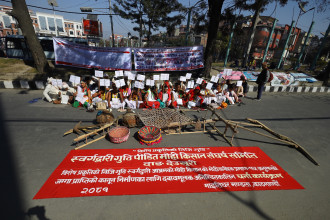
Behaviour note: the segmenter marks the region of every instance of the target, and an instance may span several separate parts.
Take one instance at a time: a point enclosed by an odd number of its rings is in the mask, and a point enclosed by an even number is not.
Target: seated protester
[[[225,95],[227,104],[234,104],[238,102],[239,102],[238,97],[235,92],[234,89],[234,84],[231,84],[229,85],[227,90],[225,90],[224,95]]]
[[[226,96],[225,98],[224,91],[222,89],[220,84],[217,84],[217,86],[215,90],[213,91],[215,95],[215,102],[220,105],[223,104],[221,103],[226,101]]]
[[[52,82],[53,78],[51,77],[50,76],[47,80],[47,86],[46,86],[44,91],[43,92],[44,97],[48,102],[52,102],[59,99],[61,94],[59,87],[53,85]]]
[[[198,85],[195,89],[191,89],[188,94],[188,100],[187,107],[189,108],[196,107],[200,107],[203,103],[204,100],[203,99],[202,95],[200,93],[200,88]]]
[[[92,95],[92,102],[93,106],[94,106],[98,105],[96,104],[102,102],[106,103],[107,108],[110,108],[110,106],[108,102],[109,96],[108,98],[109,94],[109,93],[106,92],[106,88],[105,86],[101,86],[99,90]]]
[[[75,100],[73,104],[73,107],[77,107],[82,106],[88,109],[88,110],[92,110],[93,108],[91,104],[92,103],[91,98],[91,92],[89,88],[88,89],[87,84],[85,81],[81,81],[80,86],[77,87],[77,91],[75,96]]]
[[[92,95],[97,91],[99,86],[99,82],[97,78],[95,77],[89,77],[89,76],[85,78],[85,82],[86,82],[88,87],[91,92],[91,96]]]
[[[181,81],[180,85],[179,83],[180,87],[180,89],[181,87],[184,92],[186,89],[186,82]]]
[[[222,88],[223,91],[227,90],[229,85],[231,84],[230,80],[226,80],[225,83],[223,80],[222,84],[221,82]]]
[[[242,85],[240,86],[236,86],[236,90],[237,90],[236,92],[239,97],[243,97],[246,96],[246,95],[248,88],[247,89],[248,85],[246,79],[244,75],[241,75],[240,77],[240,81],[242,81]]]
[[[169,107],[176,108],[180,106],[186,106],[187,102],[187,98],[185,93],[181,88],[180,83],[176,83],[174,86],[174,89],[171,94],[172,96],[172,101]]]
[[[211,104],[212,101],[215,101],[215,96],[213,92],[213,91],[210,90],[206,88],[206,85],[208,84],[204,83],[201,86],[200,94],[201,94],[204,99],[204,102],[203,103],[207,104]]]
[[[157,88],[155,87],[151,89],[149,86],[145,86],[145,87],[147,90],[147,91],[144,97],[144,106],[147,108],[153,108],[158,109],[160,106],[160,102],[156,100],[158,99],[157,92],[156,93]]]
[[[157,100],[161,103],[161,107],[163,108],[165,107],[169,107],[172,101],[171,88],[170,90],[166,84],[165,84],[162,89],[162,91],[158,94],[159,100]],[[162,104],[163,103],[165,104]]]
[[[110,92],[109,93],[108,99],[108,103],[110,103],[109,108],[112,108],[117,109],[122,108],[122,109],[124,108],[126,103],[124,102],[122,97],[120,93],[116,87],[114,86],[112,91]]]
[[[119,90],[121,96],[124,102],[127,103],[128,101],[128,99],[131,93],[131,89],[128,87],[127,82],[124,87],[123,85]]]
[[[127,103],[127,107],[131,108],[132,109],[140,108],[141,104],[143,103],[142,99],[142,95],[140,89],[138,88],[134,88],[129,97],[128,98],[127,102],[125,103]]]

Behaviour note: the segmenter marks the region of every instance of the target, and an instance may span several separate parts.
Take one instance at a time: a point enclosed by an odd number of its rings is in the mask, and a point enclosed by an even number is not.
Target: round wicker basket
[[[151,144],[160,142],[161,138],[161,130],[158,128],[154,126],[144,126],[144,127],[140,129],[138,133],[138,137],[141,142],[146,144],[149,145]]]
[[[128,138],[130,134],[130,130],[127,127],[123,126],[119,126],[121,127],[116,127],[111,129],[108,133],[110,138],[110,141],[114,143],[121,143],[127,141]]]

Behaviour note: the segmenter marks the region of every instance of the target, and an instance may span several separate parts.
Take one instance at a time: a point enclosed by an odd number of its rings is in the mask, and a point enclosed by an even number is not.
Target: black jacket
[[[263,69],[260,74],[259,74],[257,79],[256,82],[258,84],[265,84],[267,81],[269,77],[268,74],[268,69]]]

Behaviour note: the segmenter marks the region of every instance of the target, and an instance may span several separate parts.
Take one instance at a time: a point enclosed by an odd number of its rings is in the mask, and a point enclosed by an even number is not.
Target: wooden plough
[[[245,119],[251,123],[227,120],[222,117],[212,108],[208,106],[207,110],[208,109],[212,114],[210,119],[206,119],[206,113],[200,122],[204,127],[203,131],[185,132],[181,131],[181,127],[189,125],[195,126],[198,122],[197,121],[193,121],[181,123],[175,122],[169,123],[167,127],[169,132],[169,128],[178,127],[180,128],[175,130],[179,131],[176,133],[167,132],[165,129],[164,131],[167,135],[178,134],[188,134],[201,132],[203,133],[210,132],[214,132],[214,131],[224,138],[229,145],[233,146],[232,142],[235,136],[235,134],[239,133],[239,129],[247,131],[278,141],[290,146],[293,146],[312,162],[316,165],[320,164],[300,145],[294,141],[290,138],[283,135],[277,133],[271,129],[260,122],[256,120],[249,118]],[[215,125],[219,120],[225,124],[225,129],[222,133]],[[271,135],[260,132],[247,127],[260,128],[267,132],[271,134]],[[232,132],[231,140],[229,140],[226,135],[229,128]],[[205,130],[206,123],[214,129],[212,130]],[[212,119],[213,116],[217,116],[216,117]]]

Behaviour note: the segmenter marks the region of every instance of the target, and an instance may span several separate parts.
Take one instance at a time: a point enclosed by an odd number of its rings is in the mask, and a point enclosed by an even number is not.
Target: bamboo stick
[[[114,122],[110,122],[112,123],[107,124],[102,127],[91,132],[80,136],[74,139],[74,142],[77,142],[83,140],[83,139],[95,134],[96,134],[106,128],[110,127]]]
[[[216,130],[216,132],[224,138],[230,145],[230,146],[234,146],[231,144],[233,143],[229,141],[225,135],[225,134],[222,133],[218,130],[220,129],[217,129],[214,125],[209,123],[210,126],[215,130]]]
[[[75,148],[75,150],[77,150],[86,146],[99,140],[103,138],[105,138],[106,135],[104,135],[102,136],[87,143]]]
[[[252,119],[248,118],[247,119],[247,120],[253,123],[257,124],[261,126],[261,128],[277,137],[284,140],[291,142],[291,145],[295,146],[295,148],[301,151],[308,159],[314,163],[314,164],[319,166],[319,164],[304,148],[296,142],[294,141],[290,138],[284,135],[280,134],[277,133],[266,126],[257,120]]]
[[[217,131],[215,130],[206,130],[205,132],[203,131],[198,131],[188,132],[174,133],[166,133],[166,135],[170,135],[181,134],[187,134],[200,133],[215,132]]]
[[[219,120],[223,121],[226,125],[228,125],[231,130],[235,133],[236,133],[235,129],[233,128],[231,124],[228,123],[228,120],[223,119],[220,115],[217,114],[213,108],[209,107],[206,108],[212,112],[212,114],[213,114],[217,116]]]

